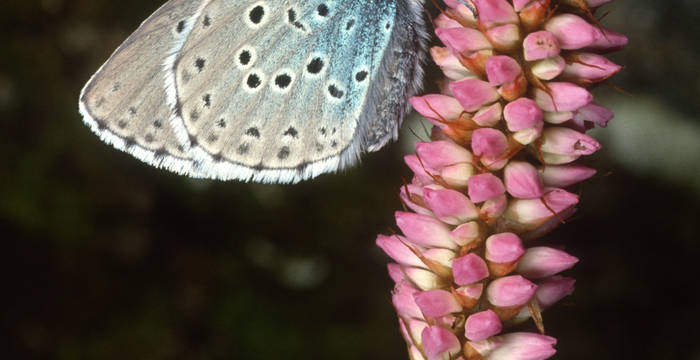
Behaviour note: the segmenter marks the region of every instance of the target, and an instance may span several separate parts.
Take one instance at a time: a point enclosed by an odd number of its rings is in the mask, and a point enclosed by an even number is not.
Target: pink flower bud
[[[539,173],[535,167],[528,162],[520,161],[510,161],[504,170],[504,174],[505,186],[508,193],[517,198],[530,199],[543,197],[543,186]]]
[[[473,221],[457,226],[451,233],[456,243],[461,246],[465,246],[472,243],[481,241],[482,229],[477,221]]]
[[[541,308],[545,309],[550,307],[563,298],[571,294],[574,290],[575,279],[561,276],[553,276],[537,281],[538,288],[535,295]]]
[[[424,352],[428,359],[429,360],[446,360],[453,359],[461,350],[461,344],[455,335],[451,332],[438,326],[431,326],[424,329],[421,335],[422,343]]]
[[[452,268],[454,280],[457,285],[468,285],[485,279],[489,274],[487,266],[483,259],[474,253],[469,253],[469,254],[453,259]]]
[[[437,219],[429,216],[406,212],[397,211],[395,214],[397,225],[406,236],[409,241],[419,246],[432,247],[441,247],[445,248],[456,249],[457,245],[452,239],[448,226]]]
[[[602,127],[606,127],[608,122],[615,116],[612,111],[606,108],[595,103],[592,103],[580,108],[575,112],[574,117],[577,121],[588,121]]]
[[[452,225],[458,225],[479,218],[479,211],[469,199],[465,195],[458,191],[447,189],[434,190],[426,188],[424,191],[424,199],[429,208],[430,207],[437,218],[446,223]]]
[[[523,97],[515,100],[507,104],[504,109],[503,113],[507,126],[510,131],[517,131],[529,128],[535,126],[543,121],[543,112],[534,101],[528,98]]]
[[[423,163],[419,160],[418,156],[414,154],[404,156],[404,161],[409,168],[413,171],[415,175],[415,179],[421,184],[429,184],[433,183],[433,179],[430,175],[435,173],[437,171],[428,167]]]
[[[519,275],[512,275],[493,280],[488,286],[486,290],[487,300],[493,305],[497,307],[512,307],[524,305],[531,299],[538,286]]]
[[[404,273],[402,267],[398,264],[394,263],[390,263],[388,264],[387,265],[387,270],[390,277],[395,283],[398,283],[402,281],[409,281],[409,280]]]
[[[432,142],[417,142],[415,146],[417,154],[424,165],[432,169],[440,169],[444,167],[460,163],[472,163],[472,157],[468,150],[452,142],[446,141],[434,141]]]
[[[532,63],[530,69],[533,74],[538,78],[544,80],[551,80],[555,78],[561,74],[566,67],[566,60],[562,56],[556,55],[555,56],[548,58],[536,61]]]
[[[432,211],[428,208],[424,201],[423,196],[423,188],[424,187],[412,184],[408,184],[401,187],[400,190],[400,197],[403,203],[407,205],[412,210],[417,213],[430,216],[434,215]]]
[[[403,265],[419,267],[425,268],[426,266],[414,252],[406,246],[407,240],[402,236],[397,235],[389,236],[379,234],[376,240],[376,245],[380,247],[386,254],[394,260]]]
[[[567,187],[585,180],[591,177],[596,173],[595,169],[590,168],[580,165],[559,165],[561,166],[549,165],[551,166],[546,166],[541,170],[541,174],[544,185],[550,187],[558,187],[560,188]]]
[[[505,188],[501,180],[491,173],[480,174],[471,176],[468,181],[468,193],[469,197],[473,202],[478,203],[487,200],[497,198],[505,192]]]
[[[571,129],[562,127],[547,127],[542,134],[542,143],[540,149],[543,152],[566,155],[589,155],[600,149],[600,144],[594,138]]]
[[[420,292],[405,281],[398,281],[392,293],[392,302],[399,317],[410,318],[423,318],[423,314],[413,298],[415,294]]]
[[[453,19],[446,15],[446,13],[442,13],[433,19],[433,23],[435,28],[454,28],[463,27],[459,22]]]
[[[421,335],[424,330],[428,325],[422,318],[418,319],[414,318],[403,318],[404,323],[406,330],[406,332],[411,340],[411,342],[417,345],[421,345]]]
[[[551,82],[546,84],[549,88],[550,92],[540,89],[535,89],[535,101],[542,110],[551,112],[572,111],[576,110],[588,104],[592,101],[593,97],[586,89],[571,83],[565,82]]]
[[[548,16],[550,16],[550,0],[533,0],[525,7],[519,11],[519,16],[523,27],[528,31],[537,30],[543,22],[547,20]]]
[[[535,333],[520,332],[518,333],[510,333],[502,336],[502,341],[488,356],[489,359],[527,360],[544,360],[554,355],[557,351],[552,347],[557,344],[555,338]]]
[[[619,50],[628,44],[628,38],[624,35],[607,29],[603,29],[599,35],[595,42],[586,47],[586,50],[590,50],[598,52],[607,52]]]
[[[481,157],[494,157],[500,155],[506,151],[508,147],[508,141],[505,135],[498,130],[491,128],[481,128],[475,130],[472,135],[472,149],[475,155]]]
[[[539,123],[533,127],[521,130],[518,131],[512,134],[512,138],[519,143],[523,145],[528,145],[532,143],[540,137],[543,127],[544,123]]]
[[[467,319],[465,325],[465,334],[466,338],[472,341],[479,341],[484,340],[501,332],[502,328],[501,322],[496,313],[491,310],[486,310],[470,315]]]
[[[489,28],[486,32],[487,37],[496,50],[503,51],[510,51],[516,49],[520,44],[521,40],[520,29],[518,25],[514,24],[505,24]]]
[[[512,6],[506,0],[473,0],[475,6],[479,15],[478,18],[479,24],[487,29],[503,24],[519,24],[519,19]]]
[[[599,30],[585,20],[573,14],[561,14],[553,17],[545,24],[544,29],[552,33],[557,39],[561,48],[567,50],[578,49],[594,44],[601,36]]]
[[[560,51],[558,40],[551,32],[545,31],[539,31],[528,34],[523,42],[524,52],[524,57],[526,61],[532,61],[544,59],[559,55]]]
[[[473,77],[473,75],[465,68],[454,54],[445,47],[431,47],[430,53],[433,60],[441,69],[447,78],[453,80],[461,80],[468,77]]]
[[[425,317],[436,318],[453,313],[462,311],[462,307],[451,293],[447,291],[438,289],[431,290],[414,293],[415,302],[422,312]]]
[[[401,269],[403,273],[405,280],[409,281],[416,286],[419,290],[428,290],[442,287],[446,286],[445,281],[433,272],[425,269],[412,267],[405,267]]]
[[[520,238],[516,235],[512,233],[499,233],[489,236],[486,241],[486,246],[485,255],[488,265],[492,277],[501,277],[506,275],[514,270],[518,261],[525,251],[522,245]]]
[[[508,204],[507,197],[504,193],[496,198],[490,199],[484,202],[481,206],[481,216],[483,220],[487,222],[487,224],[491,224],[497,220],[501,216],[505,210]]]
[[[452,93],[466,111],[473,112],[477,110],[481,107],[496,101],[500,98],[500,96],[494,87],[487,82],[476,79],[466,79],[460,81],[450,82],[449,87]]]
[[[569,58],[570,62],[565,68],[561,75],[563,80],[569,80],[583,84],[590,84],[603,81],[610,77],[619,71],[621,67],[601,55],[590,53],[578,53]]]
[[[510,57],[500,55],[490,57],[486,62],[486,73],[490,84],[496,86],[515,81],[518,76],[522,74],[522,70],[517,61]]]
[[[411,97],[409,101],[413,108],[419,113],[426,118],[440,121],[447,120],[452,120],[458,118],[464,110],[456,99],[449,96],[438,94],[430,94],[425,96],[415,97]]]
[[[473,174],[474,170],[472,165],[468,163],[460,163],[443,168],[440,172],[440,176],[442,179],[449,187],[457,189],[463,189],[467,187],[468,179]]]
[[[468,285],[459,287],[454,289],[454,293],[462,305],[466,309],[471,309],[476,306],[483,293],[483,283],[476,283]]]
[[[461,27],[457,28],[439,28],[434,31],[438,37],[456,57],[460,55],[467,56],[472,54],[472,53],[480,50],[491,49],[492,45],[480,31],[470,28]]]
[[[502,108],[501,103],[497,102],[489,106],[481,108],[472,118],[473,121],[480,126],[485,127],[491,127],[496,125],[500,121],[502,113]]]
[[[528,249],[520,260],[516,271],[526,277],[533,279],[537,279],[547,277],[558,273],[564,270],[571,268],[574,264],[578,262],[577,258],[570,255],[563,251],[547,247],[534,247]]]
[[[552,217],[556,221],[561,221],[554,216],[563,212],[578,203],[578,196],[561,189],[551,188],[545,190],[545,195],[540,199],[514,199],[509,202],[508,207],[504,213],[502,221],[509,223],[510,227],[522,231],[534,230]]]

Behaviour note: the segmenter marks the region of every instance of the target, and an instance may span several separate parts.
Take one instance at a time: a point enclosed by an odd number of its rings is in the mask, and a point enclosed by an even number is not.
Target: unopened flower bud
[[[452,268],[454,280],[457,285],[468,285],[485,279],[489,274],[487,266],[484,260],[473,252],[468,254],[454,259],[452,264]]]
[[[563,251],[547,247],[534,247],[527,250],[518,263],[517,272],[530,279],[538,279],[547,277],[558,273],[571,267],[578,262],[577,258],[570,255]]]
[[[491,310],[486,310],[470,315],[467,319],[465,325],[465,337],[471,341],[479,341],[484,340],[501,332],[502,328],[501,322],[496,313]]]

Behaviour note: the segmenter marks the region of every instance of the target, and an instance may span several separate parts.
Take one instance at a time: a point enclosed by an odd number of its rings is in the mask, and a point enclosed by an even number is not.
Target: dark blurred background
[[[155,169],[101,143],[82,123],[76,107],[80,88],[109,55],[163,1],[155,0],[5,0],[0,3],[0,207],[0,314],[2,321],[1,359],[406,359],[405,346],[399,334],[389,294],[392,284],[384,269],[388,259],[374,246],[375,235],[393,228],[393,211],[401,207],[396,192],[409,173],[401,159],[416,138],[406,131],[400,142],[367,157],[359,168],[292,186],[281,186],[193,180]],[[583,198],[578,215],[542,241],[562,244],[582,261],[567,274],[578,279],[576,292],[544,315],[548,332],[559,339],[557,359],[700,359],[698,266],[700,257],[700,75],[700,4],[697,0],[621,1],[606,6],[605,25],[630,36],[630,47],[612,58],[626,67],[611,83],[633,94],[629,97],[604,86],[595,91],[600,102],[618,113],[607,129],[595,132],[605,148],[587,161],[601,172],[580,189]]]

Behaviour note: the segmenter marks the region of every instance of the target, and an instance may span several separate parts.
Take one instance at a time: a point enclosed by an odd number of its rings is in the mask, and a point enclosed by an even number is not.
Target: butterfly
[[[80,92],[79,109],[85,124],[105,142],[151,165],[191,177],[271,183],[293,183],[349,167],[357,163],[361,154],[378,150],[398,135],[398,128],[409,110],[406,99],[420,90],[428,37],[422,0],[169,0],[139,26],[96,72]]]

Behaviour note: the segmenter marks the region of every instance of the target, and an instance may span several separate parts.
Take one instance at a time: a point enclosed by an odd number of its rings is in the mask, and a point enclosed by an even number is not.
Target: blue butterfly
[[[422,0],[299,0],[170,0],[149,17],[112,55],[82,89],[79,107],[85,123],[104,141],[151,165],[194,177],[278,183],[296,182],[354,165],[362,153],[378,150],[397,135],[398,128],[408,111],[407,98],[420,90],[428,37]]]

